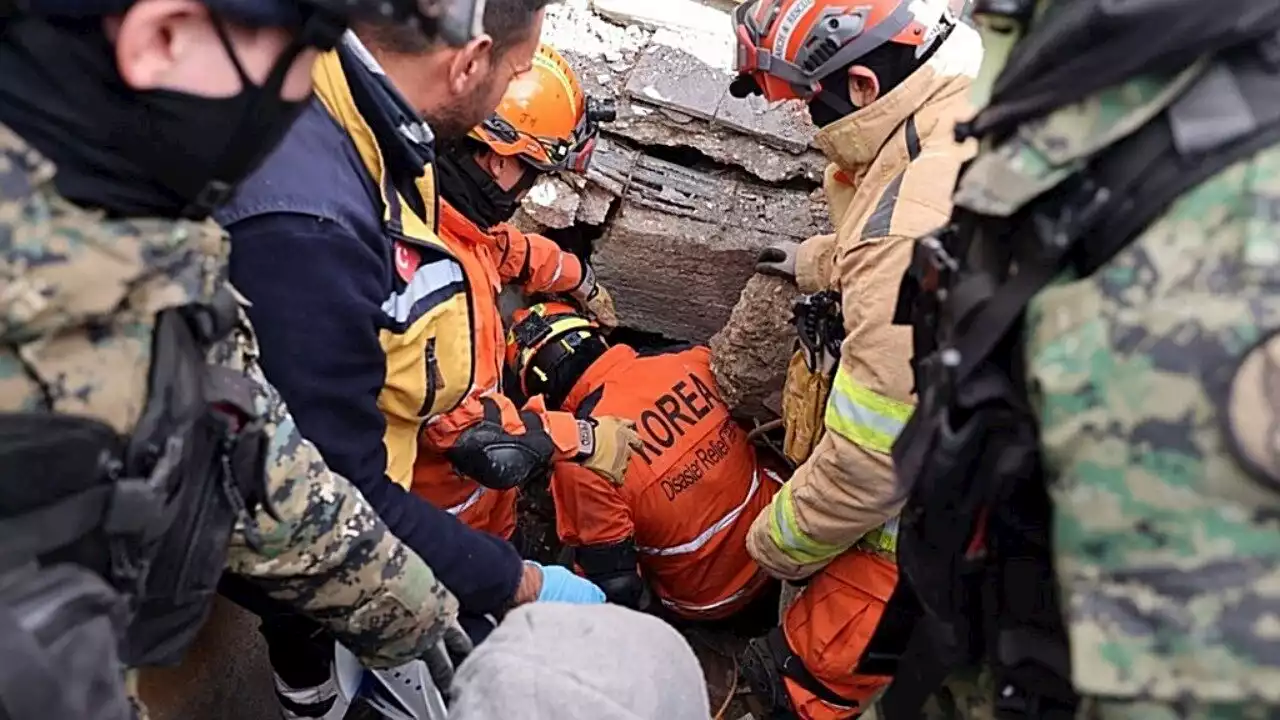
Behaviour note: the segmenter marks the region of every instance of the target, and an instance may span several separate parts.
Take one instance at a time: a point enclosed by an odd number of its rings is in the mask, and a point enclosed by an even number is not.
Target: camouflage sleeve
[[[1102,706],[1101,718],[1159,717],[1127,701],[1240,702],[1280,699],[1280,646],[1272,632],[1280,599],[1279,487],[1274,479],[1280,393],[1280,246],[1280,145],[1222,172],[1185,194],[1128,246],[1088,278],[1068,279],[1041,292],[1028,308],[1025,359],[1053,501],[1054,551],[1071,644],[1074,681],[1080,693],[1120,701]],[[1178,717],[1251,717],[1251,713],[1198,714],[1184,710]]]
[[[256,345],[246,322],[236,338],[219,349],[217,360],[245,372],[258,383],[257,408],[266,420],[270,440],[266,466],[268,492],[280,521],[274,520],[260,507],[255,515],[262,537],[260,551],[249,546],[240,527],[232,539],[227,569],[250,578],[272,596],[324,624],[347,647],[369,666],[391,666],[415,658],[442,636],[444,625],[456,615],[457,603],[421,558],[395,538],[357,489],[344,478],[330,471],[315,446],[302,437],[279,395],[264,378],[256,362]]]

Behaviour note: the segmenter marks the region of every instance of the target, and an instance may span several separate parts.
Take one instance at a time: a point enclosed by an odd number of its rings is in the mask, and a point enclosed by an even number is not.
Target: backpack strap
[[[1036,206],[1029,209],[1020,231],[1033,236],[1032,242],[1020,243],[1019,270],[964,321],[965,332],[952,347],[943,349],[942,362],[951,370],[949,382],[959,384],[971,376],[1015,326],[1031,298],[1072,265],[1084,274],[1095,270],[1117,254],[1185,192],[1228,167],[1280,141],[1280,103],[1269,102],[1269,107],[1248,107],[1248,124],[1234,137],[1201,138],[1198,145],[1189,143],[1185,132],[1189,114],[1195,111],[1199,84],[1188,91],[1187,98],[1103,155],[1081,174],[1065,201],[1058,193],[1038,205],[1053,208],[1052,214]],[[1269,84],[1274,92],[1280,92],[1280,73],[1262,63],[1245,60],[1218,66],[1255,85]],[[1216,69],[1206,76],[1215,79]]]
[[[782,676],[791,680],[825,703],[841,708],[856,709],[861,705],[858,701],[843,697],[824,684],[811,673],[802,660],[790,647],[781,628],[777,626],[766,635],[765,641],[775,666]]]

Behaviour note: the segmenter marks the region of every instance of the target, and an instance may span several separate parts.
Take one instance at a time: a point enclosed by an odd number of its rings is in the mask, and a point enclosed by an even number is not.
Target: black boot
[[[740,677],[745,681],[752,692],[755,703],[751,703],[753,713],[777,720],[798,720],[798,716],[793,711],[785,685],[766,638],[758,637],[749,641],[748,646],[738,657]]]

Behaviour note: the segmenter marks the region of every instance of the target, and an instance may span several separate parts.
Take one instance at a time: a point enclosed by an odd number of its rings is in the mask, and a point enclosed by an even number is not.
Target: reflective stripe
[[[825,424],[827,428],[852,442],[875,452],[889,453],[894,441],[911,415],[913,408],[911,404],[891,399],[870,390],[850,379],[843,364],[835,376],[825,412]]]
[[[802,565],[825,561],[844,551],[848,546],[818,542],[807,536],[800,528],[794,505],[790,484],[785,484],[773,498],[769,526],[770,539],[777,548],[792,560]]]
[[[421,266],[416,270],[411,280],[401,292],[391,294],[381,307],[382,311],[399,325],[403,325],[425,314],[427,310],[455,293],[457,289],[449,287],[464,280],[461,266],[453,259],[441,259]],[[432,296],[447,290],[447,294],[431,302]]]
[[[683,603],[665,598],[660,598],[661,602],[665,605],[672,608],[692,612],[703,612],[713,610],[737,601],[752,588],[753,582],[749,581],[745,586],[724,599],[703,605],[696,605]]]
[[[870,531],[859,540],[856,546],[873,551],[891,554],[895,554],[899,530],[899,518],[895,516],[887,521],[881,526]]]
[[[758,490],[760,483],[758,470],[753,473],[752,481],[744,501],[705,530],[692,540],[675,546],[661,548],[638,546],[637,550],[642,553],[661,556],[672,556],[691,553],[695,552],[705,546],[714,536],[728,528],[739,518]]]
[[[547,285],[549,287],[555,284],[560,278],[563,272],[564,258],[564,253],[560,253],[557,258],[557,264],[553,276]]]
[[[468,498],[461,503],[445,509],[448,513],[455,516],[465,511],[477,503],[484,494],[487,489],[483,487],[478,487]]]

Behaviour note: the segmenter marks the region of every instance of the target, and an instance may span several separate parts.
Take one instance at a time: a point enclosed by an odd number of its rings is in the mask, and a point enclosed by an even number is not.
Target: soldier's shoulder
[[[1173,103],[1205,72],[1206,64],[1197,64],[1175,73],[1137,77],[1098,92],[1079,102],[1062,107],[1039,119],[1025,124],[1007,138],[985,146],[961,176],[954,198],[956,205],[978,213],[1007,217],[1069,178],[1093,156],[1132,134]]]
[[[200,223],[161,218],[141,219],[109,219],[100,212],[82,208],[61,197],[54,183],[56,168],[12,131],[0,125],[0,285],[6,289],[0,296],[0,334],[15,340],[51,332],[85,320],[110,315],[125,303],[146,313],[211,297],[225,265],[227,247],[224,233],[211,222]]]

